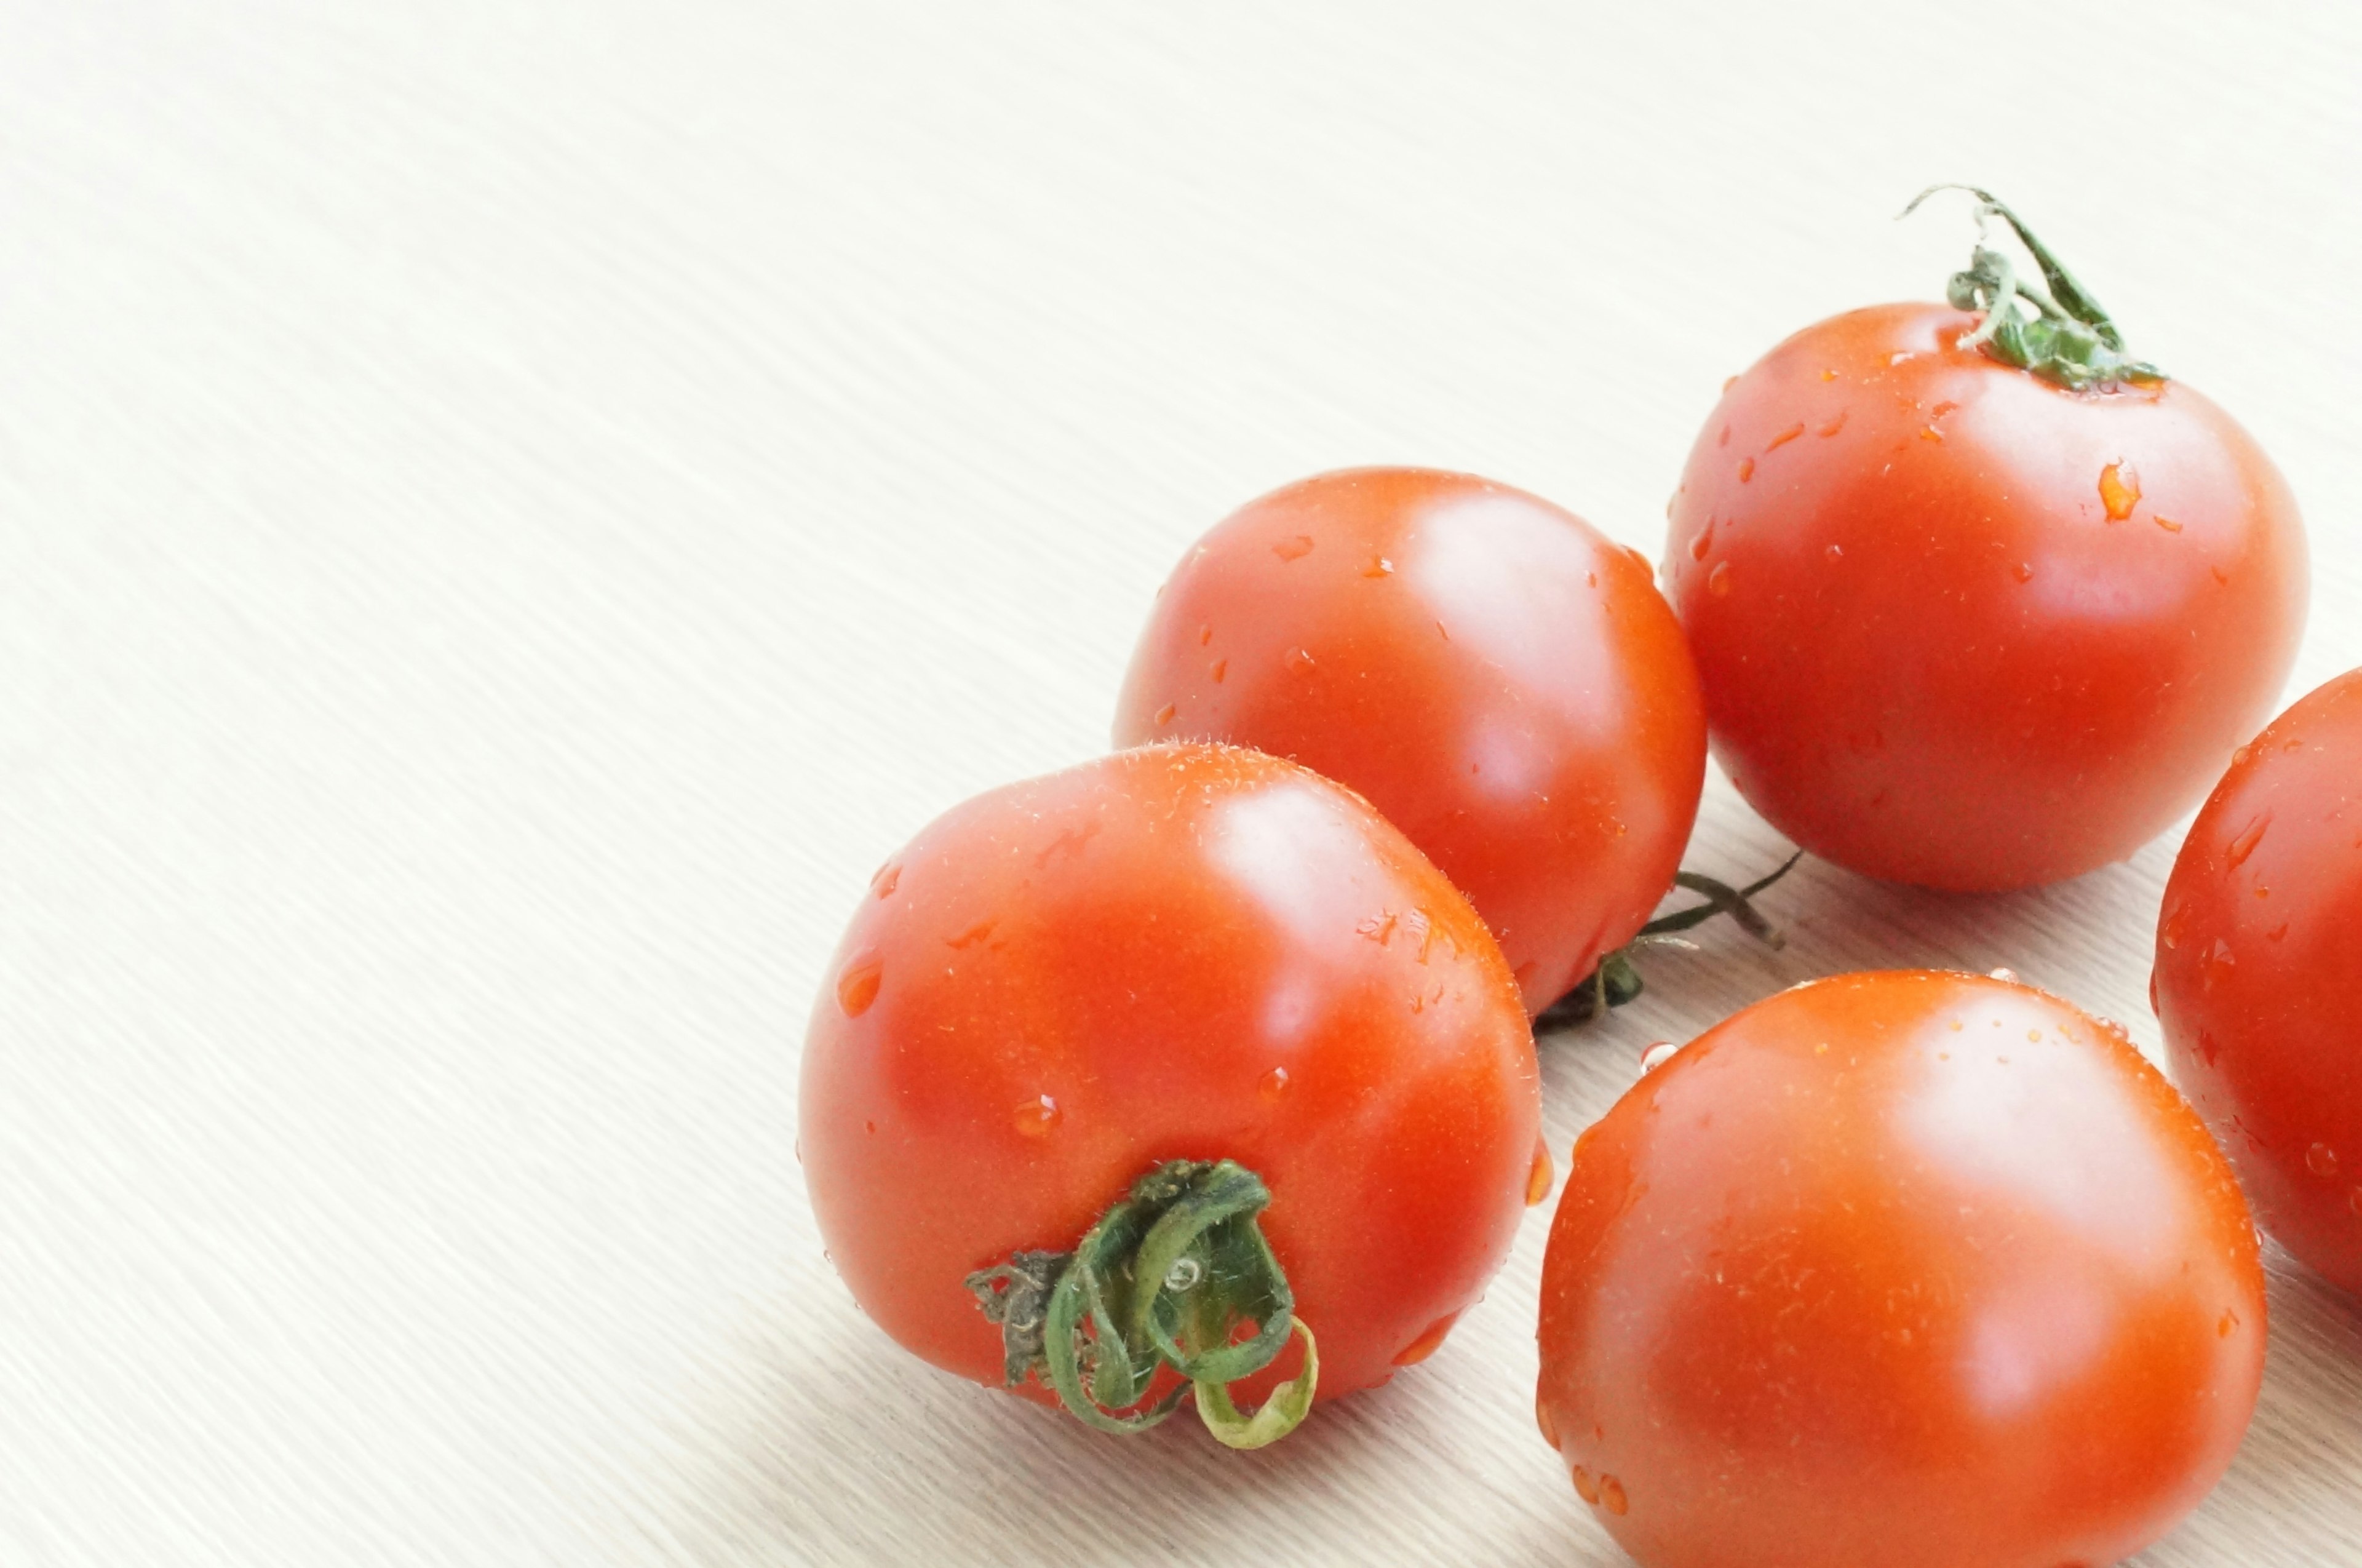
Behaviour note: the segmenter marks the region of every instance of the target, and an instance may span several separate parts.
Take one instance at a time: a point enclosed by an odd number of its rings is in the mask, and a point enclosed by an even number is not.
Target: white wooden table
[[[1095,753],[1141,613],[1181,547],[1234,504],[1297,474],[1374,459],[1472,469],[1553,497],[1654,554],[1663,498],[1720,381],[1787,331],[1848,304],[1936,293],[1970,239],[1959,208],[1888,218],[1930,180],[1992,183],[2071,259],[2150,356],[2235,410],[2279,458],[2310,513],[2315,613],[2291,694],[2360,662],[2362,10],[2186,4],[1061,6],[420,0],[396,6],[15,0],[0,6],[0,1564],[1620,1562],[1531,1427],[1532,1318],[1545,1216],[1440,1354],[1256,1459],[1220,1452],[1187,1422],[1128,1445],[955,1382],[893,1351],[822,1263],[790,1149],[798,1041],[826,951],[876,862],[969,792]],[[1558,1151],[1635,1076],[1637,1054],[1805,976],[1883,964],[2006,965],[2158,1040],[2143,993],[2169,840],[2074,884],[2007,898],[1938,899],[1809,865],[1772,899],[1792,944],[1660,956],[1641,1003],[1545,1051],[1547,1127]],[[2271,1373],[2239,1464],[2154,1565],[2362,1563],[2362,1311],[2276,1259]],[[1783,848],[1716,778],[1690,860],[1747,873]]]

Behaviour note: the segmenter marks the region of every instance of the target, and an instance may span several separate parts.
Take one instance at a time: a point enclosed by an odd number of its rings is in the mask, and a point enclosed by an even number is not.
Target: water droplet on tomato
[[[2129,1029],[2120,1021],[2103,1015],[2097,1015],[2093,1019],[2101,1032],[2121,1044],[2129,1044],[2131,1038]]]
[[[1849,417],[1849,411],[1840,411],[1836,417],[1820,426],[1817,433],[1822,437],[1832,437],[1839,434],[1845,425]]]
[[[892,895],[898,885],[901,868],[899,863],[889,862],[880,867],[872,879],[870,886],[875,896],[880,900]]]
[[[2230,580],[2228,575],[2221,566],[2214,566],[2210,568],[2211,573],[2219,585],[2227,587]]]
[[[2036,572],[2030,563],[2021,561],[2013,568],[2013,575],[2019,583],[2024,584],[2031,581]]]
[[[1583,1465],[1576,1465],[1572,1469],[1571,1475],[1578,1495],[1586,1504],[1596,1505],[1599,1499],[1599,1488],[1590,1472]]]
[[[2012,969],[2004,966],[1992,968],[1989,973],[1989,977],[2001,981],[2013,984],[2018,983],[2018,975]]]
[[[1300,675],[1310,671],[1316,663],[1314,657],[1307,649],[1297,647],[1290,650],[1285,657],[1285,663],[1290,671]]]
[[[1599,1483],[1599,1504],[1609,1513],[1620,1517],[1627,1513],[1628,1506],[1627,1492],[1622,1483],[1612,1474],[1602,1474]]]
[[[1832,543],[1825,549],[1825,558],[1833,565],[1841,561],[1845,555],[1840,544]]]
[[[2239,1325],[2240,1320],[2235,1311],[2225,1310],[2218,1321],[2218,1337],[2228,1338]]]
[[[1735,374],[1727,378],[1722,384],[1722,391],[1726,393],[1734,386],[1739,378]]]
[[[1741,458],[1738,466],[1737,474],[1739,482],[1745,483],[1750,480],[1755,468],[1755,460],[1750,457]]]
[[[1715,527],[1714,520],[1710,518],[1707,523],[1692,539],[1687,549],[1694,561],[1704,562],[1711,549]]]
[[[1169,702],[1159,709],[1153,717],[1153,723],[1160,727],[1170,723],[1176,714],[1177,710],[1176,705]]]
[[[1363,568],[1362,575],[1366,578],[1376,579],[1391,575],[1396,569],[1390,558],[1383,557],[1374,557],[1368,565]]]
[[[2192,915],[2192,907],[2185,900],[2179,901],[2168,913],[2159,930],[2160,940],[2168,950],[2176,949],[2187,933]]]
[[[2358,1218],[2362,1218],[2362,1185],[2350,1189],[2348,1201],[2349,1210]]]
[[[1730,563],[1726,560],[1717,563],[1709,574],[1707,586],[1710,593],[1716,597],[1727,597],[1732,589],[1732,576]]]
[[[840,1008],[847,1018],[858,1018],[875,1002],[882,983],[882,962],[875,956],[865,955],[854,958],[841,973],[835,990]]]
[[[2213,949],[2207,955],[2203,965],[2202,986],[2205,990],[2211,990],[2219,978],[2227,983],[2230,972],[2235,966],[2235,955],[2225,939],[2218,938]]]
[[[1731,427],[1727,424],[1720,431],[1717,440],[1717,445],[1721,447],[1727,447],[1730,436]]]
[[[1838,371],[1831,368],[1824,368],[1820,373],[1820,379],[1825,382],[1836,380],[1838,376]]]
[[[1460,1314],[1456,1309],[1433,1321],[1393,1359],[1393,1365],[1399,1367],[1412,1365],[1428,1359],[1441,1346]]]
[[[1266,1102],[1276,1102],[1286,1095],[1291,1085],[1291,1076],[1285,1066],[1275,1066],[1264,1075],[1258,1084],[1258,1097]]]
[[[1227,659],[1216,661],[1209,668],[1209,677],[1213,682],[1219,684],[1222,682],[1226,675],[1227,668]]]
[[[2183,525],[2160,514],[2153,514],[2153,520],[2158,527],[2170,534],[2179,534],[2183,531]]]
[[[1941,432],[1933,424],[1922,427],[1918,436],[1923,440],[1940,443],[1945,439]]]
[[[1210,624],[1205,624],[1200,627],[1199,642],[1201,646],[1209,644],[1213,634]]]
[[[1768,452],[1799,437],[1805,433],[1805,426],[1802,422],[1798,422],[1776,434],[1767,442],[1764,450]]]
[[[1554,1419],[1548,1405],[1538,1393],[1535,1408],[1535,1416],[1538,1427],[1544,1439],[1554,1451],[1561,1447],[1561,1440]]]
[[[1013,1115],[1013,1122],[1020,1134],[1034,1138],[1046,1137],[1063,1119],[1063,1112],[1050,1095],[1041,1094],[1016,1106]]]
[[[1315,548],[1315,540],[1308,535],[1297,535],[1275,544],[1272,547],[1274,553],[1284,562],[1292,562],[1310,553]]]
[[[2041,1042],[2043,1037],[2041,1030],[2034,1029],[2027,1032],[2027,1042],[2037,1043]]]
[[[2333,1149],[2324,1142],[2313,1142],[2307,1150],[2305,1160],[2307,1169],[2315,1176],[2326,1179],[2336,1176],[2339,1166],[2338,1157]]]
[[[2270,930],[2267,934],[2267,940],[2276,943],[2284,941],[2290,929],[2289,923],[2284,922]]]
[[[1672,1041],[1658,1041],[1650,1044],[1641,1052],[1639,1059],[1639,1070],[1644,1076],[1661,1066],[1676,1053],[1679,1047]]]
[[[1899,350],[1890,354],[1888,362],[1891,367],[1899,366],[1915,357],[1914,351]]]
[[[2214,1066],[2219,1055],[2219,1043],[2210,1031],[2201,1029],[2196,1048],[2202,1059],[2209,1066]]]
[[[2246,861],[2259,844],[2270,824],[2271,815],[2268,812],[2256,818],[2231,841],[2226,850],[2226,860],[2229,867],[2236,868]]]
[[[2136,470],[2120,458],[2103,468],[2099,478],[2098,486],[2107,520],[2112,523],[2125,520],[2130,516],[2142,493]]]
[[[2158,988],[2157,966],[2153,964],[2148,981],[2147,993],[2153,1016],[2160,1016]]]
[[[1529,1172],[1526,1198],[1527,1207],[1538,1206],[1548,1197],[1554,1179],[1554,1170],[1546,1142],[1538,1136]]]

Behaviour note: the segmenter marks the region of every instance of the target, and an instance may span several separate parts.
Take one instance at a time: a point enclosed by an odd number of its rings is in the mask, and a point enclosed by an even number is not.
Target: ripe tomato
[[[1198,745],[1141,748],[978,796],[933,823],[881,870],[852,921],[812,1013],[800,1074],[800,1143],[811,1198],[837,1269],[866,1312],[901,1344],[939,1366],[994,1386],[1032,1360],[989,1321],[971,1291],[1006,1287],[994,1309],[1042,1333],[1043,1279],[1019,1278],[1044,1253],[1065,1253],[1151,1175],[1213,1176],[1225,1160],[1259,1178],[1269,1198],[1259,1223],[1303,1322],[1319,1332],[1320,1386],[1332,1395],[1372,1386],[1432,1350],[1502,1261],[1536,1177],[1546,1183],[1534,1050],[1507,965],[1471,907],[1412,845],[1354,795],[1306,769],[1245,749]],[[1173,1333],[1208,1299],[1238,1309],[1194,1350],[1223,1349],[1233,1323],[1270,1328],[1286,1314],[1218,1295],[1238,1286],[1223,1261],[1260,1245],[1236,1228],[1147,1271],[1172,1287],[1154,1308]],[[1112,1320],[1126,1320],[1130,1254],[1100,1261]]]
[[[2177,1078],[2229,1151],[2266,1227],[2301,1259],[2345,1289],[2362,1294],[2362,967],[2354,961],[2355,933],[2362,928],[2362,669],[2334,679],[2297,702],[2241,752],[2197,818],[2168,883],[2158,937],[2154,993]]]
[[[1199,540],[1165,586],[1132,661],[1113,726],[1118,745],[1180,735],[1224,740],[1289,756],[1361,791],[1466,892],[1499,939],[1532,1013],[1563,995],[1639,930],[1670,886],[1698,808],[1705,766],[1705,721],[1694,670],[1680,630],[1642,559],[1544,500],[1468,475],[1383,467],[1319,475],[1252,502]]]
[[[2121,1034],[2057,999],[2003,980],[1926,971],[1849,975],[1793,988],[1733,1016],[1649,1074],[1579,1141],[1544,1259],[1538,1419],[1609,1531],[1645,1568],[1807,1568],[1872,1563],[1929,1568],[2043,1568],[2114,1562],[2160,1535],[2202,1498],[2232,1461],[2258,1392],[2265,1346],[2265,1298],[2255,1233],[2230,1167],[2191,1109]]]
[[[2275,466],[2227,414],[2183,383],[2158,379],[2069,391],[1959,342],[1985,317],[1941,305],[1903,304],[1853,311],[1800,331],[1729,384],[1694,447],[1671,509],[1665,579],[1700,666],[1715,752],[1740,792],[1777,827],[1813,852],[1872,876],[1955,889],[2001,889],[2063,879],[2125,856],[2191,807],[2236,744],[2268,715],[2289,670],[2305,615],[2307,554],[2296,504]]]

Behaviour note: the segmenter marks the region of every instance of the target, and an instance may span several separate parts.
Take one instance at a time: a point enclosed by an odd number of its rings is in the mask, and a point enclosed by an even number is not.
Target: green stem
[[[2125,382],[2155,383],[2168,379],[2154,365],[2129,358],[2122,333],[2096,299],[2010,207],[1979,186],[1938,183],[1919,193],[1899,215],[1907,216],[1936,191],[1960,190],[1976,196],[1979,237],[1970,268],[1950,278],[1946,293],[1957,309],[1983,311],[1984,319],[1958,343],[2072,391],[2110,388]],[[2038,266],[2047,289],[2019,276],[2006,256],[1983,244],[1990,217],[2003,219]],[[2035,307],[2031,317],[2019,314],[2020,301]]]
[[[1640,947],[1658,945],[1692,946],[1674,934],[1694,928],[1718,915],[1727,915],[1745,932],[1776,950],[1785,945],[1785,935],[1752,904],[1751,900],[1781,880],[1802,860],[1804,852],[1800,849],[1772,871],[1742,888],[1733,888],[1716,878],[1685,870],[1675,873],[1676,887],[1705,895],[1705,901],[1650,921],[1628,944],[1602,958],[1593,973],[1534,1020],[1537,1031],[1546,1031],[1588,1021],[1635,999],[1646,988],[1630,956]]]
[[[1258,1448],[1287,1434],[1310,1409],[1318,1377],[1318,1350],[1308,1329],[1294,1316],[1292,1290],[1256,1220],[1271,1197],[1255,1173],[1227,1161],[1170,1161],[1143,1176],[1092,1226],[1071,1253],[1027,1250],[966,1279],[987,1317],[1003,1331],[1004,1379],[1011,1387],[1037,1375],[1076,1417],[1104,1431],[1134,1433],[1162,1422],[1193,1388],[1200,1417],[1216,1438],[1233,1447]],[[1304,1369],[1251,1416],[1241,1414],[1227,1386],[1264,1371],[1298,1334],[1305,1342]],[[1182,1380],[1151,1398],[1159,1368],[1175,1371]],[[1255,1331],[1242,1341],[1237,1331],[1251,1322]]]

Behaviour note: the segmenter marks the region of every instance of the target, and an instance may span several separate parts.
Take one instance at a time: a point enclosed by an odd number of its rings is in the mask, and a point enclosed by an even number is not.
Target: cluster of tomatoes
[[[1853,311],[1800,332],[1727,386],[1682,475],[1662,569],[1538,497],[1462,474],[1382,468],[1321,475],[1254,501],[1201,538],[1161,591],[1119,701],[1112,756],[972,799],[930,825],[877,872],[835,956],[805,1045],[799,1131],[812,1203],[842,1277],[881,1328],[931,1363],[1129,1432],[1190,1404],[1218,1439],[1249,1449],[1435,1351],[1554,1181],[1540,1137],[1533,1015],[1607,973],[1675,880],[1712,748],[1741,794],[1801,847],[1866,874],[1948,889],[2025,888],[2123,858],[2214,788],[2175,867],[2161,912],[2155,998],[2186,1101],[2114,1025],[1999,972],[1845,974],[1749,1007],[1652,1067],[1575,1145],[1544,1263],[1538,1424],[1607,1528],[1648,1568],[1873,1563],[2026,1568],[2114,1562],[2170,1529],[2229,1465],[2259,1391],[2266,1309],[2254,1219],[2345,1288],[2362,1285],[2362,973],[2344,946],[2362,915],[2362,670],[2315,692],[2252,740],[2288,673],[2305,612],[2307,553],[2290,491],[2260,448],[2214,404],[2129,355],[2099,305],[2003,205],[1976,193],[2032,255],[2040,282],[1981,242],[1949,302]]]

